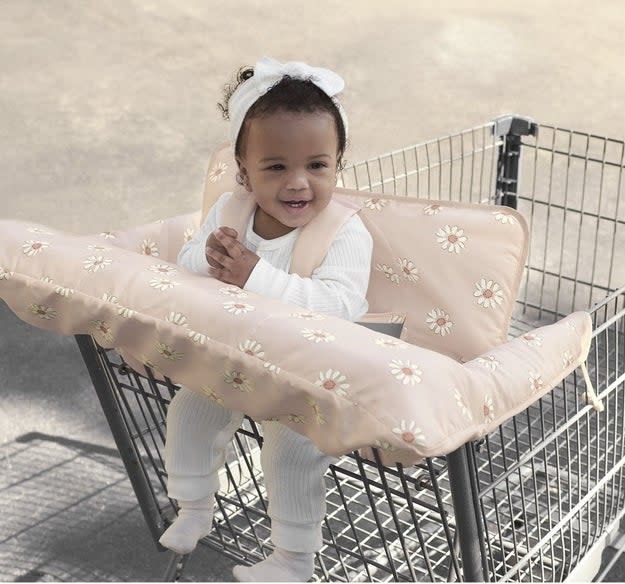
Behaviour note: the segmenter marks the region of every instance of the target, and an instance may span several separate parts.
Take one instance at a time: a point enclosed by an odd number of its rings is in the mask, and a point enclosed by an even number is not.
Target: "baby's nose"
[[[304,172],[297,172],[297,171],[290,174],[288,178],[287,185],[288,190],[300,190],[308,188],[308,180]]]

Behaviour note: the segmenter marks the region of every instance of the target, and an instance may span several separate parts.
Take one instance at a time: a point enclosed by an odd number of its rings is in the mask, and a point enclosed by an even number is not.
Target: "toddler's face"
[[[258,206],[254,222],[254,231],[266,240],[278,237],[306,224],[329,204],[336,184],[338,138],[334,118],[328,113],[322,112],[308,113],[278,112],[259,118],[254,118],[248,123],[239,170],[247,176],[247,189],[255,196]]]

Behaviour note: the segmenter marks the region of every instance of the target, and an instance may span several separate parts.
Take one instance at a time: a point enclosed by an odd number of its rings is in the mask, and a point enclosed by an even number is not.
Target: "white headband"
[[[286,75],[297,79],[310,80],[330,97],[339,110],[347,137],[348,126],[346,113],[338,101],[334,96],[338,94],[343,90],[345,83],[339,75],[328,69],[312,67],[302,62],[293,61],[285,63],[281,63],[269,57],[264,56],[254,65],[254,75],[242,83],[235,91],[229,99],[228,106],[230,121],[230,135],[232,146],[236,144],[237,138],[247,111],[255,102]]]

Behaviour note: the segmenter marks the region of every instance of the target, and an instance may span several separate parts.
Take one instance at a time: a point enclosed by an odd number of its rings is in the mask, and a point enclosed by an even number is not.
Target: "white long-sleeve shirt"
[[[263,239],[254,232],[252,215],[242,242],[244,246],[255,253],[261,258],[254,268],[243,289],[282,300],[316,312],[331,315],[354,321],[367,312],[368,304],[365,298],[370,275],[372,251],[372,237],[356,214],[339,230],[321,265],[314,270],[310,278],[303,278],[296,274],[289,274],[292,253],[300,228],[296,229],[281,237],[269,240]],[[178,256],[178,264],[191,271],[208,276],[209,265],[205,256],[205,246],[207,238],[221,223],[221,210],[232,193],[224,193],[210,210],[204,223],[195,237],[183,246]]]

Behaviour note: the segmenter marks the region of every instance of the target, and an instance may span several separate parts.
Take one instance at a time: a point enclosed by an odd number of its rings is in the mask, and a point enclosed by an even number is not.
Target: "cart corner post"
[[[98,352],[97,346],[91,335],[81,334],[75,334],[75,339],[86,366],[107,421],[142,511],[155,542],[157,542],[163,530],[163,523],[148,480],[144,470],[133,440],[114,396],[114,392]]]
[[[519,167],[521,152],[521,137],[531,135],[536,137],[538,133],[538,124],[528,117],[515,115],[503,115],[494,119],[493,136],[503,139],[498,151],[495,203],[517,209],[517,197],[519,181]]]
[[[456,534],[458,538],[462,563],[463,581],[468,582],[487,582],[483,553],[483,531],[478,520],[478,510],[475,505],[474,488],[471,480],[467,449],[472,447],[470,442],[447,455],[448,473],[454,511],[456,530]]]

